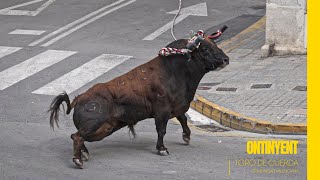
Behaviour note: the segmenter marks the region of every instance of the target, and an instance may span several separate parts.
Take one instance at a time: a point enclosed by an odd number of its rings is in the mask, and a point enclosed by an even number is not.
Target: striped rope
[[[166,48],[162,48],[159,52],[158,55],[161,56],[167,56],[181,54],[183,55],[188,53],[192,51],[188,49],[179,49],[175,48],[165,47]]]

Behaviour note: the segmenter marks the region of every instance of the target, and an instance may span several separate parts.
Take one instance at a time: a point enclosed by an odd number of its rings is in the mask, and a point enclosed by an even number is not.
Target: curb
[[[283,123],[275,124],[268,121],[262,120],[251,117],[246,116],[242,114],[235,112],[211,102],[204,98],[198,95],[195,95],[195,99],[191,102],[190,107],[202,114],[221,124],[233,129],[252,132],[256,133],[269,134],[296,134],[307,135],[307,126],[304,124],[281,124]],[[259,29],[263,28],[266,20],[264,15],[264,17],[234,37],[221,43],[219,46],[221,48],[227,53],[241,45],[243,41],[242,42],[241,38],[249,33]],[[224,48],[225,46],[235,43],[234,47]]]
[[[258,119],[250,117],[244,115],[230,110],[213,103],[202,97],[196,94],[195,100],[191,102],[190,107],[204,115],[221,124],[233,129],[252,132],[256,133],[269,134],[297,134],[306,135],[307,131],[307,126],[303,124],[275,124],[268,121]]]

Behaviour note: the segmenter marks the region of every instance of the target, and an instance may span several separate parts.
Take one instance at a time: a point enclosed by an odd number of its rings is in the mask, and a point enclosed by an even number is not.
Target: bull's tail
[[[59,127],[58,123],[59,119],[59,115],[60,105],[64,102],[66,102],[67,106],[67,109],[66,114],[69,114],[72,108],[68,94],[65,92],[64,92],[57,96],[53,99],[49,109],[48,112],[50,112],[50,125],[53,130],[54,128],[54,121],[58,128]]]

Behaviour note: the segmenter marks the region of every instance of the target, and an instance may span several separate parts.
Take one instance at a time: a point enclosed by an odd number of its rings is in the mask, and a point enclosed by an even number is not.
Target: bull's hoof
[[[190,139],[186,137],[183,137],[184,142],[188,145],[190,144]]]
[[[88,161],[89,159],[89,153],[83,150],[81,150],[81,160],[84,161]]]
[[[73,158],[73,161],[78,168],[82,169],[83,168],[83,164],[82,160],[75,158]]]
[[[169,151],[167,150],[158,150],[158,155],[163,156],[168,156],[169,155]]]
[[[188,145],[190,144],[190,136],[188,136],[184,133],[182,133],[182,137],[185,143]]]

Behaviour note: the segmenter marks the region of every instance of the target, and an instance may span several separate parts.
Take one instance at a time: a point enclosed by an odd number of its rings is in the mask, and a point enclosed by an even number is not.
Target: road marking
[[[3,90],[34,74],[54,64],[59,62],[64,59],[76,53],[77,52],[69,51],[48,50],[31,58],[21,63],[11,67],[1,72],[0,73],[0,90]]]
[[[46,8],[52,3],[56,0],[49,0],[36,10],[35,11],[21,10],[12,10],[14,9],[25,6],[36,3],[43,1],[45,0],[33,0],[25,3],[24,3],[13,6],[3,9],[0,10],[0,15],[20,15],[31,16],[35,16],[37,15]]]
[[[176,24],[183,20],[189,16],[191,15],[196,16],[207,16],[207,6],[205,2],[204,3],[200,3],[195,5],[184,8],[181,9],[180,14],[177,18],[175,24]],[[143,40],[153,40],[157,37],[171,28],[173,22],[171,21],[154,32],[144,38]],[[176,11],[167,12],[167,14],[176,14],[178,10],[174,10]]]
[[[56,95],[64,91],[68,92],[66,93],[71,93],[78,89],[84,85],[97,78],[110,70],[116,66],[124,62],[133,56],[118,55],[110,54],[103,54],[95,58],[79,67],[64,75],[42,87],[32,92],[32,93],[37,94]]]
[[[62,34],[54,38],[46,43],[45,43],[42,45],[40,45],[45,47],[50,45],[61,39],[66,36],[87,25],[108,14],[119,9],[132,3],[136,1],[137,0],[132,0],[130,1],[129,1],[120,5],[109,10],[104,12],[103,13],[98,15],[93,18],[89,19],[89,20],[82,23],[73,28]]]
[[[19,47],[14,47],[0,46],[0,58],[1,58],[8,55],[13,53],[23,48]]]
[[[39,44],[51,37],[68,29],[79,23],[88,19],[107,9],[120,3],[126,1],[124,0],[119,0],[111,4],[101,8],[79,19],[66,25],[51,33],[43,37],[38,40],[37,40],[32,43],[28,45],[30,46],[34,46]]]
[[[161,35],[161,34],[165,32],[169,29],[170,29],[172,25],[172,21],[168,23],[157,30],[149,35],[142,40],[153,40],[157,37]],[[181,14],[183,15],[180,15],[176,18],[175,23],[176,24],[183,20],[190,15],[185,14]]]
[[[21,29],[17,29],[7,34],[11,34],[26,35],[40,35],[46,31],[36,30],[31,30]]]

